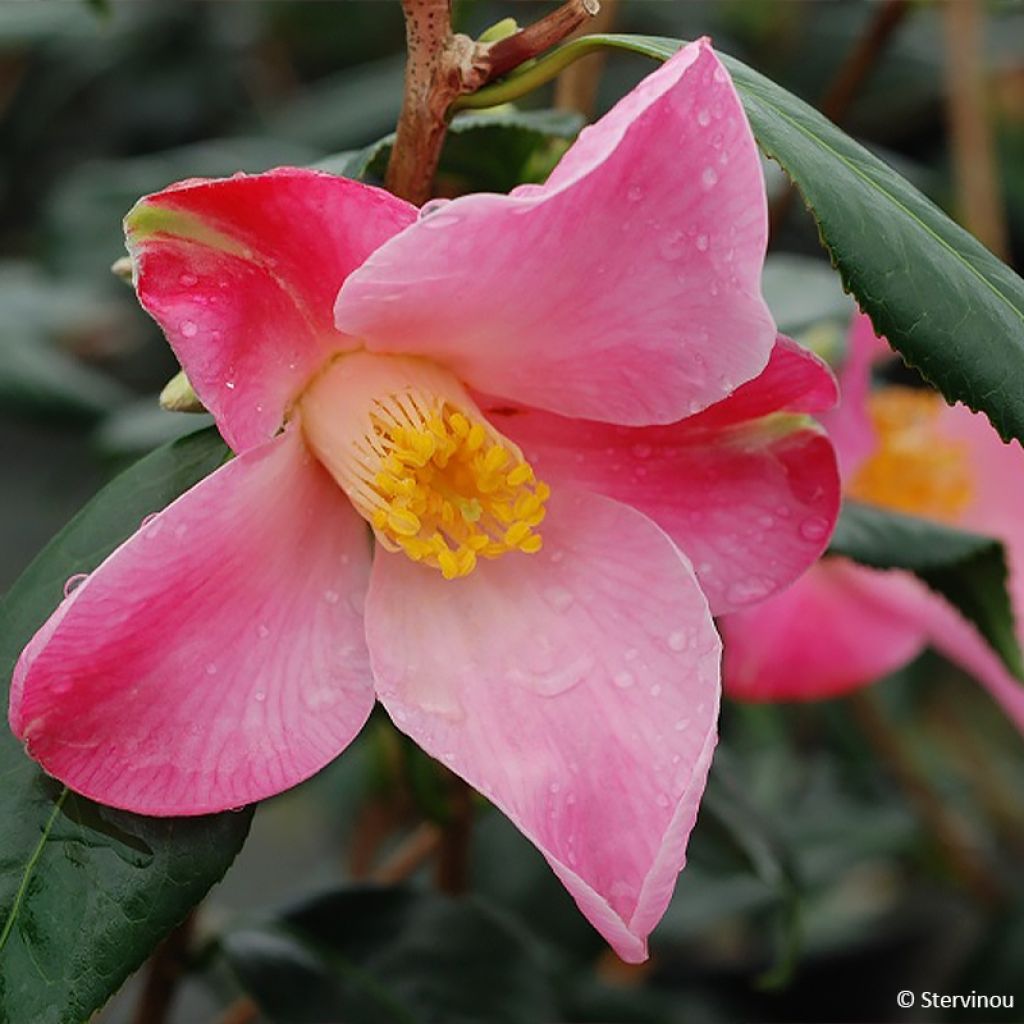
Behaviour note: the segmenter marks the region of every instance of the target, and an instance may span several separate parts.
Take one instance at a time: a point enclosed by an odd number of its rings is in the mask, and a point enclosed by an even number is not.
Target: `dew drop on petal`
[[[179,282],[183,287],[190,288],[194,286],[198,283],[198,278],[196,275],[189,273],[182,273],[179,278]]]
[[[707,166],[703,171],[701,177],[701,182],[704,188],[709,190],[717,184],[718,180],[718,173],[713,167]]]
[[[215,662],[211,662],[206,665],[205,671],[208,675],[212,676],[217,674],[218,668]]]
[[[696,237],[695,244],[697,249],[702,252],[706,252],[709,247],[709,236],[706,234],[701,234]]]
[[[77,573],[68,578],[64,585],[63,592],[65,597],[69,597],[88,577],[88,573]]]
[[[195,337],[198,331],[198,326],[193,320],[183,320],[180,325],[181,334],[186,338],[191,338]]]
[[[627,191],[627,199],[631,202],[637,202],[643,197],[643,189],[638,185],[631,185]]]
[[[255,701],[263,703],[266,699],[266,693],[263,691],[256,691],[253,696]]]
[[[710,112],[705,108],[703,108],[698,111],[697,118],[698,124],[704,127],[708,126],[711,121],[711,117]]]
[[[629,688],[635,681],[632,673],[624,670],[616,673],[613,677],[613,683],[621,689]]]
[[[657,804],[661,807],[666,808],[670,805],[670,799],[663,793],[658,795],[656,799]]]
[[[419,212],[419,219],[422,220],[435,214],[449,204],[450,200],[445,198],[437,198],[427,201],[421,208]]]
[[[266,639],[270,634],[270,628],[264,623],[260,623],[257,628],[257,635],[262,639]]]
[[[668,635],[667,641],[669,648],[674,651],[679,652],[685,650],[688,645],[688,637],[685,631],[677,630]]]
[[[229,380],[225,382],[225,387],[229,390],[234,390],[236,386],[235,382],[233,380]]]
[[[340,596],[338,592],[332,589],[329,589],[324,592],[324,600],[329,604],[334,605],[338,603],[340,599]]]
[[[569,608],[573,603],[574,599],[573,595],[568,589],[558,586],[551,586],[545,592],[545,597],[549,605],[557,612],[563,612]]]
[[[809,517],[802,522],[799,528],[800,535],[806,540],[811,541],[820,541],[828,534],[828,521],[821,517]]]
[[[738,580],[728,587],[725,595],[728,602],[734,605],[745,605],[765,598],[773,589],[772,581],[766,578],[755,576],[745,580]]]

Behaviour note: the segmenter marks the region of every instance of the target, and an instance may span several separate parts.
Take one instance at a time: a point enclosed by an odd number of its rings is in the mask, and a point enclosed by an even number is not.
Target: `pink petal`
[[[727,695],[735,699],[753,701],[810,700],[837,696],[868,684],[909,662],[926,645],[925,630],[918,620],[920,594],[915,581],[904,573],[874,571],[837,558],[828,558],[812,568],[787,590],[757,607],[725,617],[719,621],[724,640],[723,679]]]
[[[826,407],[835,399],[835,383],[821,360],[781,338],[765,372],[707,411],[666,427],[629,428],[565,418],[536,410],[483,405],[495,426],[521,446],[543,480],[571,482],[636,507],[660,525],[691,560],[715,615],[759,602],[792,582],[822,554],[838,514],[840,489],[835,454],[825,434],[804,416],[774,416],[770,414]]]
[[[731,81],[708,43],[690,44],[647,78],[575,143],[544,186],[522,187],[508,196],[483,194],[462,197],[426,217],[382,247],[342,287],[335,312],[340,330],[366,338],[370,350],[426,354],[449,365],[464,382],[482,391],[571,416],[629,424],[667,423],[712,404],[764,368],[776,333],[759,289],[766,242],[766,204],[762,171],[751,132]]]
[[[885,343],[876,337],[870,320],[865,314],[857,312],[852,320],[848,336],[845,361],[839,376],[841,398],[837,409],[822,416],[821,419],[836,447],[844,480],[849,480],[863,461],[873,452],[878,443],[869,415],[867,402],[870,394],[872,365],[883,351],[889,353]]]
[[[369,575],[369,547],[365,526],[328,475],[306,452],[297,429],[237,458],[182,496],[114,552],[59,608],[24,651],[15,672],[10,711],[11,726],[46,770],[75,790],[104,803],[151,815],[197,814],[241,806],[290,787],[323,767],[349,743],[369,715],[373,701],[360,605]]]
[[[681,867],[715,742],[719,645],[704,598],[687,564],[666,536],[638,512],[601,497],[562,489],[552,496],[543,529],[545,549],[535,556],[513,555],[482,564],[468,577],[452,582],[400,555],[381,553],[375,561],[367,605],[367,634],[378,695],[399,727],[498,805],[540,849],[586,915],[624,960],[635,962],[646,957],[646,939],[664,911]]]
[[[128,244],[133,257],[140,302],[160,324],[200,398],[216,418],[226,440],[238,452],[274,436],[289,404],[330,353],[355,347],[357,341],[336,331],[331,311],[342,281],[385,241],[416,218],[414,208],[385,192],[347,179],[313,171],[284,168],[258,175],[184,182],[141,200],[125,219]]]

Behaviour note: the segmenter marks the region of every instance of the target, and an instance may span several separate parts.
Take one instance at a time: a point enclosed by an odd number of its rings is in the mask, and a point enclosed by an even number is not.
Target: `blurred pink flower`
[[[64,601],[24,651],[13,682],[9,720],[36,760],[74,789],[105,803],[148,814],[195,814],[243,805],[293,786],[335,758],[357,734],[378,698],[398,727],[498,805],[539,848],[587,916],[625,960],[639,961],[674,888],[714,750],[721,647],[710,615],[751,604],[787,584],[820,555],[838,512],[838,476],[831,444],[805,414],[834,404],[836,384],[820,362],[777,334],[759,290],[767,234],[764,183],[753,139],[731,81],[706,41],[686,47],[578,138],[545,185],[464,197],[420,212],[378,188],[297,168],[215,181],[189,180],[140,201],[126,221],[140,302],[156,318],[236,457],[143,526]]]
[[[930,645],[981,682],[1018,727],[1024,731],[1024,686],[1012,677],[978,632],[952,606],[907,572],[873,570],[839,558],[826,558],[783,593],[755,608],[729,616],[720,622],[725,641],[724,680],[727,693],[738,699],[761,701],[813,699],[836,696],[868,684],[906,664]],[[1003,444],[985,417],[959,405],[950,407],[935,392],[892,386],[871,391],[871,364],[889,348],[875,336],[869,318],[858,313],[851,326],[847,362],[840,377],[840,407],[821,418],[837,447],[846,493],[858,499],[999,538],[1006,546],[1009,564],[1009,587],[1022,641],[1024,631],[1024,452],[1017,443]]]

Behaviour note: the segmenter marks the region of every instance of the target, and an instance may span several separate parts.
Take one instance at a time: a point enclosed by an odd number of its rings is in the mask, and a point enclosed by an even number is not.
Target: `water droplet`
[[[670,801],[668,797],[664,794],[659,794],[656,800],[657,804],[661,807],[666,808],[670,805]]]
[[[652,697],[656,697],[660,695],[662,689],[660,684],[654,684],[650,687],[649,692]]]
[[[718,181],[718,173],[713,167],[707,166],[703,171],[701,177],[701,182],[704,188],[708,190],[714,187]]]
[[[745,580],[739,580],[731,584],[726,590],[726,598],[729,603],[736,605],[745,605],[764,598],[774,589],[772,581],[764,577],[755,576]]]
[[[564,558],[564,552],[560,550],[556,550],[551,553],[550,558],[550,562],[556,564],[560,563]]]
[[[708,575],[712,573],[714,568],[712,563],[706,561],[702,561],[697,566],[697,572],[702,575]]]
[[[435,198],[425,203],[421,208],[419,212],[419,219],[422,220],[435,214],[449,204],[451,200],[444,198]]]
[[[190,288],[194,286],[198,283],[198,278],[196,275],[189,273],[182,273],[179,278],[179,282],[183,287]]]
[[[663,259],[671,261],[677,259],[683,254],[685,247],[685,235],[682,231],[674,230],[660,237],[658,245],[659,251]]]
[[[270,636],[270,628],[264,623],[260,623],[257,628],[257,634],[260,638],[265,639]]]
[[[775,521],[773,516],[769,514],[763,514],[757,517],[757,524],[765,528],[771,527]]]
[[[155,512],[146,515],[141,521],[140,528],[144,529],[156,520],[159,514]]]
[[[627,648],[623,656],[625,661],[630,662],[635,661],[639,654],[639,651],[635,648]]]
[[[185,523],[180,523],[175,526],[174,531],[174,537],[180,540],[185,536],[188,531],[188,525]]]
[[[552,794],[556,794],[560,791],[561,787],[560,782],[554,781],[549,784],[549,792]]]
[[[545,598],[553,609],[558,612],[564,612],[573,604],[574,598],[572,593],[564,587],[556,586],[552,586],[545,591]]]
[[[706,252],[709,247],[709,236],[706,234],[701,234],[696,237],[695,244],[697,249],[702,252]]]
[[[267,694],[263,691],[256,691],[253,696],[255,701],[263,703],[266,699]]]
[[[570,849],[567,855],[567,859],[570,866],[576,866],[578,859],[577,855],[574,851]]]
[[[629,202],[637,202],[643,197],[643,189],[638,185],[631,185],[627,191],[627,198]]]
[[[68,578],[64,585],[63,592],[65,597],[69,597],[88,577],[88,573],[77,573]]]
[[[631,672],[622,670],[613,676],[613,681],[616,686],[623,689],[628,688],[634,684],[634,677]]]
[[[806,540],[815,542],[824,539],[828,532],[829,527],[827,520],[821,517],[809,517],[802,522],[799,528],[800,535]]]
[[[652,449],[651,445],[644,443],[639,443],[634,445],[632,449],[633,453],[637,458],[644,459],[649,457],[652,453]]]
[[[183,320],[180,325],[181,334],[186,338],[191,338],[195,337],[198,331],[198,326],[194,321],[188,320]]]
[[[688,636],[686,632],[681,630],[673,631],[668,637],[667,641],[669,648],[674,651],[679,652],[685,650],[688,645]]]
[[[324,592],[324,600],[329,604],[334,605],[338,603],[340,599],[340,596],[338,592],[332,589],[329,589]]]
[[[698,124],[703,127],[705,127],[709,125],[711,121],[711,117],[710,112],[705,108],[703,108],[698,111],[697,118]]]
[[[236,386],[235,382],[233,380],[229,380],[225,382],[225,387],[229,390],[234,390]]]
[[[206,665],[205,670],[208,675],[212,676],[217,674],[218,668],[214,662],[211,662]]]
[[[727,82],[727,73],[722,65],[717,65],[713,73],[713,80],[717,83],[721,84]]]

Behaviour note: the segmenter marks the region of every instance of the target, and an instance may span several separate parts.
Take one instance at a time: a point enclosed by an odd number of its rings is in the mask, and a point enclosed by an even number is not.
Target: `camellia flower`
[[[973,625],[908,572],[867,569],[841,558],[827,558],[811,569],[792,588],[757,607],[728,616],[721,624],[726,642],[724,679],[728,694],[747,700],[798,700],[836,696],[872,682],[906,664],[929,645],[981,681],[1020,729],[1024,730],[1024,685],[1013,678]],[[875,336],[869,318],[858,313],[851,328],[847,362],[841,375],[841,406],[822,418],[837,447],[846,493],[856,499],[1001,539],[1007,548],[1009,588],[1022,642],[1024,629],[1024,455],[1018,443],[1004,444],[984,417],[960,405],[949,407],[935,391],[895,386],[871,390],[871,365],[888,347]]]
[[[710,614],[744,606],[785,586],[821,553],[838,511],[838,475],[830,442],[805,415],[835,402],[834,381],[821,363],[777,335],[759,290],[766,240],[766,197],[756,147],[730,79],[706,42],[687,46],[578,139],[543,186],[520,187],[510,195],[470,195],[422,212],[375,187],[297,168],[215,181],[186,181],[140,201],[125,221],[139,299],[160,325],[236,457],[145,524],[65,600],[24,651],[13,682],[9,719],[35,759],[75,790],[105,803],[152,815],[193,814],[241,806],[293,786],[333,759],[361,729],[377,697],[400,729],[497,804],[540,849],[587,916],[625,960],[641,960],[682,865],[715,742],[721,648]]]

